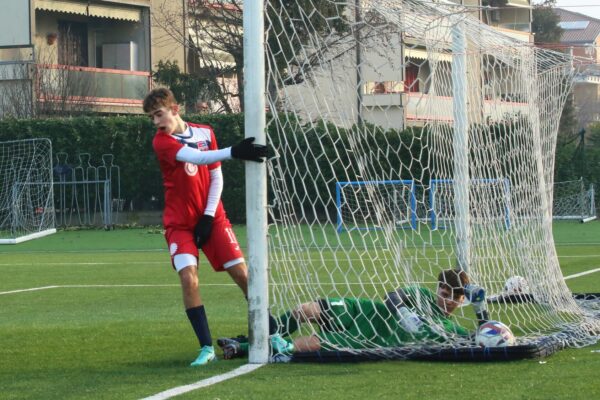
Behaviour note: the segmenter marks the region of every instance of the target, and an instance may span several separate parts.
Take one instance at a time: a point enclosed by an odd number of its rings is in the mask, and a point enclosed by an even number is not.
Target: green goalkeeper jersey
[[[330,298],[321,300],[322,316],[325,322],[320,335],[324,349],[346,347],[359,349],[363,348],[384,347],[397,347],[411,343],[429,341],[444,342],[449,334],[464,336],[468,336],[469,332],[444,314],[437,305],[433,293],[427,288],[412,286],[403,289],[408,300],[406,305],[417,314],[424,317],[424,323],[418,333],[412,334],[402,327],[395,312],[390,311],[384,303],[378,300],[358,298]]]

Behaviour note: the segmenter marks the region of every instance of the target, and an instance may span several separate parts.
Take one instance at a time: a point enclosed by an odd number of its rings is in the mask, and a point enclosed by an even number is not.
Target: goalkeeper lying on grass
[[[396,290],[387,294],[385,301],[361,298],[327,298],[303,304],[281,316],[279,331],[283,337],[288,337],[298,330],[301,323],[317,323],[321,332],[317,335],[297,337],[291,343],[277,335],[271,338],[272,353],[309,352],[343,347],[358,349],[376,347],[395,347],[420,341],[445,341],[448,335],[469,336],[469,332],[458,324],[450,317],[453,311],[464,302],[466,287],[474,305],[485,304],[485,295],[482,289],[472,291],[467,274],[463,271],[452,269],[440,271],[436,293],[425,287],[412,286]],[[225,356],[243,354],[247,351],[246,344],[233,343],[221,338],[220,343],[224,350]]]

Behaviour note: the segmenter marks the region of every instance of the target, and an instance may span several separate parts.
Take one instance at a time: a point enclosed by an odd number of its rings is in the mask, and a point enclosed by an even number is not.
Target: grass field
[[[186,367],[196,353],[197,344],[182,308],[177,275],[171,270],[162,233],[151,228],[109,231],[63,231],[42,239],[0,248],[0,399],[139,399],[165,390],[222,374],[245,364],[246,360],[220,361],[200,370]],[[268,365],[246,375],[181,395],[177,399],[400,399],[465,399],[484,396],[504,399],[600,399],[600,344],[584,348],[564,350],[546,359],[503,363],[439,363],[394,361],[357,364],[310,365],[282,364]],[[234,336],[246,331],[246,308],[241,294],[225,274],[215,274],[204,264],[200,270],[201,291],[208,310],[213,336]],[[558,222],[554,233],[563,274],[569,275],[600,267],[600,221],[586,224]],[[599,272],[567,280],[569,287],[576,292],[600,292]],[[245,244],[245,229],[237,229],[239,241]]]

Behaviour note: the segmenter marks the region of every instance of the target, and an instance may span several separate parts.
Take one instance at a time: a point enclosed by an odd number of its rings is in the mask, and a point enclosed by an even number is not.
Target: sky
[[[557,0],[557,6],[565,9],[571,11],[576,12],[600,19],[600,0]]]

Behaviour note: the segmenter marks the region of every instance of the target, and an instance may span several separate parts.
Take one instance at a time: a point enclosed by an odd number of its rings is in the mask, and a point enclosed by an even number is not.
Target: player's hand
[[[397,311],[400,307],[409,305],[409,301],[408,297],[400,287],[399,289],[387,293],[384,303],[388,308],[391,312]]]
[[[417,334],[421,329],[423,325],[423,321],[421,319],[417,314],[406,307],[403,306],[398,309],[398,315],[401,326],[408,332],[412,334]]]
[[[254,137],[250,137],[243,140],[237,144],[231,147],[231,154],[232,158],[258,162],[263,162],[263,160],[267,155],[267,146],[253,143],[255,139]]]
[[[487,310],[487,306],[485,289],[479,286],[473,284],[469,284],[465,286],[465,296],[471,303],[474,309],[477,318],[480,326],[489,319],[489,314]]]
[[[201,217],[199,221],[195,227],[194,232],[195,243],[199,249],[208,241],[212,228],[214,217],[206,214]]]
[[[486,301],[486,294],[484,288],[474,284],[467,284],[464,289],[465,293],[465,297],[472,303],[481,303]]]

